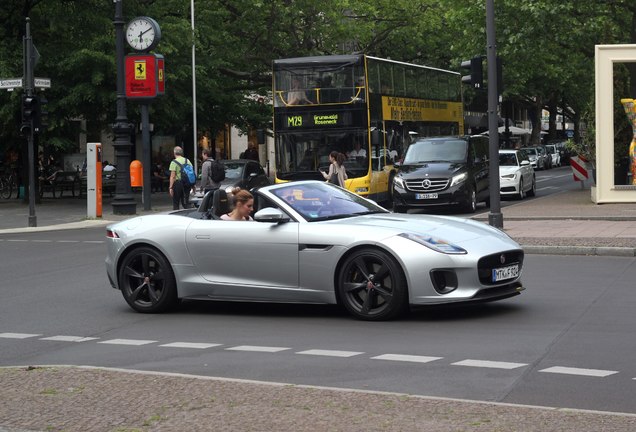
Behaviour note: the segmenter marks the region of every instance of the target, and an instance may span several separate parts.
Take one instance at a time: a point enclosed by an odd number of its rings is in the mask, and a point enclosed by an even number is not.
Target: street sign
[[[17,87],[21,87],[23,86],[22,82],[22,78],[14,78],[12,79],[0,79],[0,89],[12,89]]]
[[[38,77],[34,78],[34,84],[36,88],[50,88],[51,86],[51,79],[47,78],[36,78]]]
[[[0,79],[0,89],[6,89],[11,90],[19,87],[23,87],[23,78],[14,78],[12,79]],[[34,86],[37,88],[51,88],[51,79],[47,78],[34,78]]]

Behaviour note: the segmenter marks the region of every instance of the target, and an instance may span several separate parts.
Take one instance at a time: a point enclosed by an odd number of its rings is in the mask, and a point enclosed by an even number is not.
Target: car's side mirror
[[[267,207],[261,210],[260,210],[254,215],[254,219],[259,222],[269,222],[282,223],[290,221],[290,217],[284,212],[280,209],[272,207]]]
[[[402,164],[402,162],[398,161],[394,162],[394,167],[399,168]]]
[[[527,160],[522,160],[524,161],[521,161],[520,165],[523,166],[531,165],[529,164],[531,163]]]

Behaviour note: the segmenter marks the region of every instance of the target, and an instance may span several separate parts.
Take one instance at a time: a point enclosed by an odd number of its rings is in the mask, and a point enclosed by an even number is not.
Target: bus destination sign
[[[279,121],[277,128],[286,130],[301,129],[316,129],[338,127],[349,127],[353,125],[353,116],[351,112],[316,112],[292,113],[284,115],[278,117]]]

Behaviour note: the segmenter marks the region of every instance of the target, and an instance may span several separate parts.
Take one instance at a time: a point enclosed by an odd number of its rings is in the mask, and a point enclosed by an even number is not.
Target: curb
[[[530,245],[522,245],[523,250],[527,254],[563,255],[599,256],[636,257],[636,248],[626,247],[598,247],[576,246],[552,246]]]

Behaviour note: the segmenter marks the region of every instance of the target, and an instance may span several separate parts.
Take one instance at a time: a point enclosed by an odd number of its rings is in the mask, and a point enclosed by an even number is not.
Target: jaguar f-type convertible
[[[253,221],[222,220],[219,216],[230,211],[228,198],[224,190],[209,192],[198,211],[137,217],[107,226],[108,249],[106,267],[111,286],[120,290],[128,304],[136,311],[150,313],[165,311],[175,306],[181,299],[294,303],[340,304],[354,317],[365,320],[385,320],[397,317],[413,306],[496,300],[518,295],[523,289],[520,280],[524,255],[520,246],[503,232],[483,223],[458,217],[391,213],[373,202],[334,185],[317,181],[303,181],[266,186],[252,191],[254,198]]]

